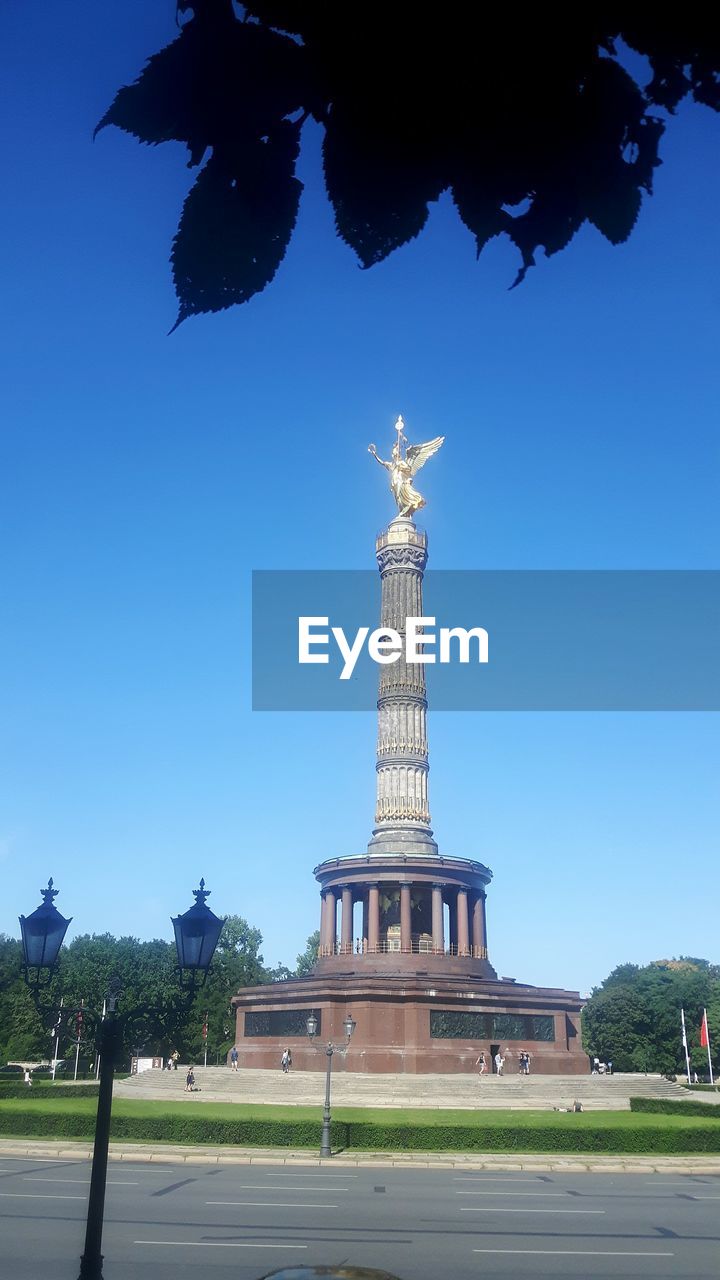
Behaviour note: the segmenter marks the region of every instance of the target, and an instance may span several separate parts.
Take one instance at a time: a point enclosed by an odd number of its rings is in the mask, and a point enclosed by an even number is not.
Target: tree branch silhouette
[[[475,237],[478,255],[491,238],[505,234],[519,250],[518,285],[542,249],[548,257],[564,249],[587,221],[614,245],[627,241],[651,187],[666,119],[687,95],[715,111],[720,110],[720,25],[705,5],[689,4],[625,18],[615,5],[570,6],[526,12],[449,0],[440,10],[421,11],[407,0],[336,4],[313,0],[256,0],[237,9],[230,0],[179,0],[180,35],[151,58],[135,83],[120,89],[95,131],[114,124],[150,146],[175,139],[188,146],[189,168],[204,164],[185,202],[171,254],[180,323],[188,316],[245,302],[269,285],[284,257],[295,226],[302,185],[295,175],[303,123],[310,116],[324,128],[324,177],[338,236],[354,251],[364,269],[378,263],[423,231],[431,203],[448,190],[461,220]],[[620,43],[647,59],[649,79],[643,86],[619,62]]]

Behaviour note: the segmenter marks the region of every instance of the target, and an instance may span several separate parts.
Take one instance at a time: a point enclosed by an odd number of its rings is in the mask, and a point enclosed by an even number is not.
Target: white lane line
[[[87,1201],[85,1196],[66,1195],[62,1194],[58,1195],[38,1193],[4,1193],[0,1192],[0,1198],[38,1198],[53,1199],[74,1200]]]
[[[693,1183],[692,1178],[693,1174],[689,1174],[683,1183],[649,1183],[643,1183],[644,1187],[655,1187],[655,1189],[663,1193],[666,1187],[683,1187],[692,1191],[693,1187],[697,1187],[697,1183]],[[701,1183],[701,1187],[708,1184]]]
[[[546,1209],[514,1208],[482,1207],[484,1208],[463,1206],[459,1211],[464,1212],[504,1213],[528,1213],[588,1215],[594,1215],[605,1214],[606,1210],[588,1209],[577,1210],[573,1209],[558,1209],[552,1208]]]
[[[470,1181],[475,1183],[500,1181],[502,1182],[525,1183],[536,1183],[542,1180],[538,1177],[498,1176],[494,1175],[478,1174],[473,1176],[463,1175],[454,1175],[452,1180],[461,1181]]]
[[[46,1158],[30,1156],[20,1157],[6,1156],[4,1158],[10,1161],[35,1164],[36,1163],[54,1163],[66,1166],[73,1163],[82,1163],[78,1160],[72,1161],[66,1159],[56,1158]]]
[[[270,1249],[308,1249],[308,1244],[278,1244],[247,1242],[233,1242],[215,1241],[191,1242],[148,1240],[135,1240],[133,1245],[148,1246],[157,1246],[186,1248],[193,1247],[218,1247],[241,1248]]]
[[[322,1179],[328,1176],[327,1174],[298,1172],[289,1173],[277,1171],[267,1171],[265,1176],[276,1178],[318,1178]],[[349,1178],[357,1178],[361,1175],[352,1173],[342,1174],[337,1173],[336,1175],[330,1175],[341,1177],[345,1180]]]
[[[605,1251],[597,1250],[593,1251],[563,1250],[500,1249],[486,1248],[474,1248],[473,1253],[492,1254],[516,1254],[549,1256],[626,1257],[656,1257],[671,1258],[675,1256],[672,1252],[618,1251]]]
[[[90,1179],[59,1178],[46,1177],[31,1175],[20,1175],[23,1180],[31,1180],[54,1184],[71,1183],[86,1185],[90,1185]],[[135,1186],[140,1185],[136,1182],[125,1181],[110,1179],[106,1179],[106,1185],[116,1185]]]
[[[297,1192],[313,1193],[325,1191],[329,1190],[334,1193],[340,1192],[345,1193],[350,1192],[349,1188],[327,1185],[328,1186],[314,1188],[308,1187],[297,1188]],[[239,1184],[237,1189],[266,1190],[264,1191],[273,1190],[267,1187],[267,1184]],[[295,1189],[291,1187],[285,1186],[277,1188],[278,1193],[292,1191]]]
[[[707,1201],[716,1200],[720,1200],[720,1196],[707,1195],[691,1195],[690,1199],[697,1200]]]
[[[268,1207],[301,1208],[306,1209],[310,1208],[337,1209],[339,1206],[332,1204],[321,1204],[315,1203],[309,1204],[305,1204],[294,1202],[275,1202],[221,1201],[205,1201],[206,1205],[210,1205],[230,1207],[244,1206],[251,1207]]]
[[[455,1192],[456,1196],[529,1196],[531,1200],[533,1197],[537,1199],[541,1198],[545,1199],[549,1196],[554,1196],[558,1199],[568,1199],[568,1192]]]

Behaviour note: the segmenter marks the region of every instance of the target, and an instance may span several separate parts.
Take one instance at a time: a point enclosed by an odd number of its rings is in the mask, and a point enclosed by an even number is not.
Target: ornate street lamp
[[[335,1053],[346,1054],[349,1043],[356,1026],[356,1022],[348,1012],[343,1022],[346,1041],[343,1046],[333,1044],[332,1041],[328,1041],[324,1048],[327,1059],[325,1097],[321,1137],[320,1157],[331,1157],[332,1153],[330,1136],[331,1124],[331,1111],[330,1107],[332,1058]],[[323,1051],[321,1047],[314,1044],[318,1029],[318,1019],[313,1011],[306,1020],[306,1028],[308,1036],[315,1049],[319,1052]]]
[[[147,1008],[129,1010],[118,1017],[117,1006],[121,991],[119,979],[113,978],[110,983],[101,1016],[85,1009],[95,1021],[100,1058],[99,1088],[84,1249],[81,1259],[79,1280],[102,1280],[103,1255],[101,1251],[115,1059],[123,1042],[124,1027],[138,1016],[147,1015]],[[25,979],[33,994],[38,1012],[56,1018],[73,1012],[67,1005],[59,1016],[57,1009],[42,1005],[39,995],[39,988],[48,984],[56,966],[61,945],[70,921],[63,918],[52,904],[57,892],[51,879],[43,893],[43,904],[28,917],[20,917]],[[194,891],[195,903],[185,914],[172,919],[175,936],[181,987],[185,990],[188,1004],[198,986],[204,985],[224,922],[204,905],[208,894],[201,879],[199,889]]]
[[[53,887],[53,879],[49,878],[47,889],[40,891],[44,902],[27,917],[21,915],[19,919],[22,943],[24,976],[27,984],[35,990],[48,983],[57,964],[59,952],[71,919],[65,919],[54,905],[54,899],[59,893]]]
[[[206,890],[203,877],[199,889],[192,891],[196,902],[184,913],[172,919],[174,930],[181,989],[194,990],[204,985],[225,920],[218,918],[205,903],[211,892]]]

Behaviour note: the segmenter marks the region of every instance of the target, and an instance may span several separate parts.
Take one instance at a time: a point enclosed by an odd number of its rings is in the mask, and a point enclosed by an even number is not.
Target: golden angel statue
[[[397,439],[392,449],[391,459],[386,461],[379,457],[374,444],[368,445],[368,450],[389,473],[391,490],[397,504],[399,517],[412,517],[415,512],[426,505],[425,500],[419,492],[413,488],[411,480],[430,457],[438,451],[444,442],[445,436],[440,436],[421,445],[409,445],[404,433],[404,423],[401,415],[395,425]],[[406,451],[403,457],[403,444]]]

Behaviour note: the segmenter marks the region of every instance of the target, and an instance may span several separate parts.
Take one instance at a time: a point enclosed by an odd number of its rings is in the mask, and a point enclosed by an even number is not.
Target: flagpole
[[[81,1001],[81,1007],[76,1019],[76,1033],[77,1037],[74,1073],[74,1081],[77,1080],[80,1041],[83,1023],[83,1018],[82,1011],[84,1007],[84,998]]]
[[[59,1036],[62,1014],[59,1012],[56,1026],[55,1045],[53,1057],[52,1072],[52,1080],[55,1081],[56,1075],[56,1070],[59,1047]],[[64,997],[61,997],[60,1006],[60,1011],[63,1007]]]
[[[703,1010],[703,1025],[705,1041],[707,1050],[710,1084],[714,1085],[713,1071],[712,1066],[709,1030],[707,1019],[707,1011],[705,1007]]]
[[[684,1012],[684,1008],[681,1007],[682,1042],[684,1048],[686,1064],[687,1080],[688,1085],[690,1085],[691,1081],[688,1046],[686,1032]]]

